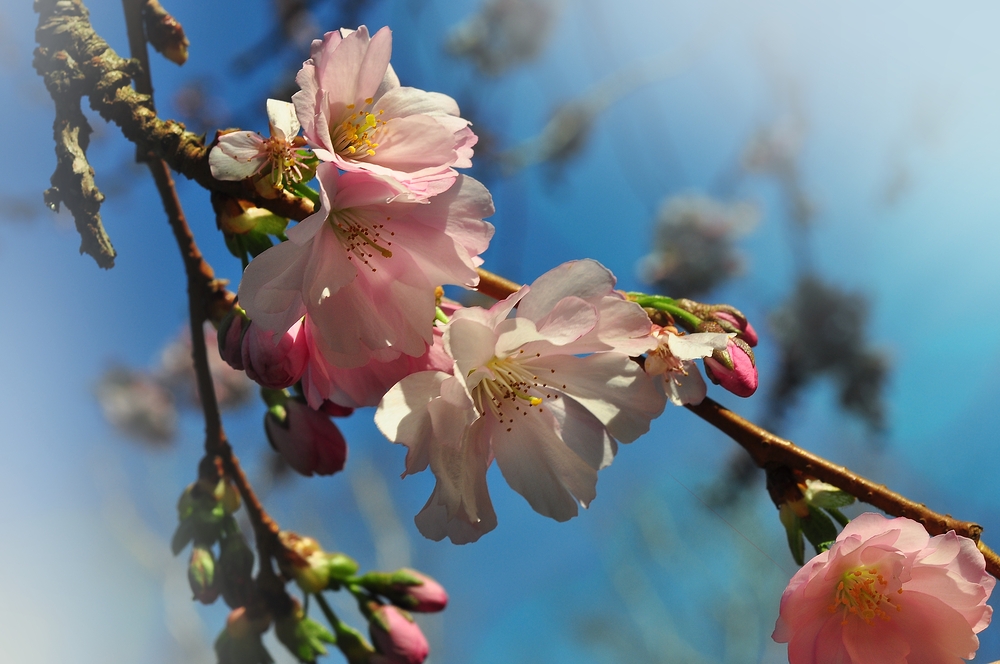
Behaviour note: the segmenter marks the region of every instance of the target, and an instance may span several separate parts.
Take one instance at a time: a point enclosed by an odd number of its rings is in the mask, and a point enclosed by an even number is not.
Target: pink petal
[[[570,449],[557,433],[558,425],[550,409],[540,406],[515,411],[503,410],[504,420],[495,424],[491,442],[497,463],[509,485],[526,499],[535,511],[558,521],[566,521],[578,514],[577,501],[585,507],[596,497],[597,472]]]
[[[665,397],[640,367],[626,356],[616,353],[603,353],[580,358],[573,356],[554,355],[541,357],[528,363],[542,376],[552,368],[551,382],[560,392],[570,396],[591,412],[607,427],[610,434],[622,443],[631,442],[648,431],[650,421],[661,413],[665,405]]]

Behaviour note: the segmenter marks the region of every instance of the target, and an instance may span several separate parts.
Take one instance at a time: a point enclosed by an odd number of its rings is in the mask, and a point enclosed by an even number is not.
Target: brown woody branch
[[[312,212],[313,206],[308,200],[282,193],[272,200],[261,197],[249,182],[220,181],[211,176],[208,159],[210,148],[203,137],[186,130],[184,125],[170,120],[161,120],[155,113],[150,92],[131,88],[131,82],[144,71],[136,61],[123,59],[96,33],[89,21],[89,12],[80,0],[36,0],[34,7],[40,16],[36,36],[39,45],[35,52],[34,67],[45,82],[59,110],[79,106],[80,97],[88,95],[90,106],[106,120],[114,122],[142,154],[150,153],[163,160],[174,170],[197,182],[207,189],[252,202],[287,218],[302,220]],[[114,255],[97,217],[96,224],[91,213],[82,217],[85,251],[95,242],[95,257],[102,266],[109,268]],[[64,188],[54,182],[61,197],[74,212],[66,192],[81,188],[75,185]],[[92,183],[92,172],[87,165],[83,172],[89,173]],[[94,195],[89,188],[84,190],[93,199]],[[61,115],[65,118],[72,117],[64,110]],[[75,173],[83,166],[72,168]]]
[[[976,541],[986,560],[987,572],[1000,579],[1000,556],[979,540],[983,530],[980,525],[943,515],[888,489],[885,485],[877,484],[821,457],[811,453],[769,432],[723,407],[712,399],[707,398],[700,404],[686,407],[729,436],[747,450],[756,465],[766,470],[794,469],[806,476],[822,480],[891,515],[907,517],[919,522],[934,536],[952,531]],[[517,291],[520,285],[479,268],[480,280],[479,291],[497,299],[502,299]]]
[[[184,263],[187,278],[193,361],[199,393],[206,424],[205,459],[220,459],[223,470],[239,491],[253,526],[260,560],[259,590],[278,615],[286,613],[290,605],[283,587],[274,574],[270,559],[285,549],[278,538],[279,527],[266,511],[253,489],[227,439],[222,422],[208,359],[203,323],[216,311],[227,304],[232,307],[232,296],[215,277],[213,269],[203,257],[186,220],[167,162],[150,153],[145,160],[152,174]],[[142,8],[145,0],[122,0],[131,52],[143,73],[134,78],[138,91],[146,96],[149,109],[153,108],[152,91],[147,47],[143,30]]]

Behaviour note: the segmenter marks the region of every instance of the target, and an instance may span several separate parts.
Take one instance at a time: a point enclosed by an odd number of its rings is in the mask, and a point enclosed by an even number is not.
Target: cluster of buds
[[[757,390],[758,376],[752,347],[758,343],[757,333],[746,317],[737,309],[726,304],[709,305],[687,299],[674,299],[664,296],[630,293],[629,298],[643,306],[658,330],[657,335],[661,340],[660,346],[652,353],[666,358],[656,358],[646,371],[661,373],[657,368],[667,367],[669,377],[670,366],[674,366],[673,373],[689,374],[690,361],[698,357],[703,359],[706,374],[712,382],[741,397],[749,397]],[[675,346],[679,337],[689,339],[682,354]],[[684,399],[683,403],[698,403],[699,398],[692,400]],[[684,336],[678,327],[684,328],[690,335]]]
[[[346,589],[357,599],[360,610],[369,622],[369,633],[374,647],[374,651],[356,631],[329,614],[337,639],[320,630],[298,609],[277,623],[278,638],[304,661],[303,654],[322,653],[322,642],[337,644],[351,662],[370,664],[417,664],[425,660],[429,651],[427,640],[409,612],[429,613],[444,610],[449,599],[443,587],[433,579],[412,569],[401,569],[394,572],[371,572],[358,576],[358,564],[346,554],[325,552],[315,539],[284,530],[279,536],[286,554],[278,563],[284,576],[294,580],[303,592],[321,597],[322,591]]]
[[[265,419],[265,429],[269,442],[294,470],[306,476],[333,474],[343,469],[347,456],[346,440],[331,418],[351,415],[353,409],[327,402],[318,410],[311,409],[300,395],[290,395],[286,388],[297,383],[305,370],[309,353],[301,319],[275,341],[272,334],[253,324],[239,306],[235,306],[219,326],[218,338],[220,355],[233,368],[241,370],[262,386],[261,392],[268,409]]]
[[[244,607],[250,601],[253,590],[251,574],[255,558],[232,515],[240,506],[239,494],[227,480],[219,477],[212,460],[202,462],[202,477],[183,491],[178,503],[179,524],[172,539],[172,550],[176,556],[191,542],[192,546],[188,570],[188,578],[194,599],[206,604],[214,603],[221,594],[225,602],[232,608]],[[218,556],[213,550],[218,543]]]

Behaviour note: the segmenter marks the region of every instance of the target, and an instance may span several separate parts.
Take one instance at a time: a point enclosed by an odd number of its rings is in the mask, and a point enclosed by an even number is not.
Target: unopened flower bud
[[[263,387],[276,390],[284,389],[296,383],[303,376],[309,356],[302,320],[298,321],[276,341],[272,332],[263,329],[251,322],[242,338],[242,362],[247,375]]]
[[[429,645],[424,635],[409,613],[392,605],[381,605],[372,602],[368,607],[370,636],[377,650],[384,658],[376,660],[388,664],[422,664],[429,654]]]
[[[304,475],[330,475],[343,469],[347,456],[347,444],[338,427],[323,413],[313,410],[299,398],[291,398],[282,407],[284,418],[280,418],[273,407],[265,416],[265,430],[271,444],[285,459],[293,469]]]
[[[270,616],[266,613],[253,614],[244,607],[239,607],[231,612],[227,619],[225,629],[221,632],[214,645],[219,664],[273,664],[273,660],[263,645],[261,637],[270,625]]]
[[[189,42],[186,36],[182,25],[161,6],[158,0],[146,0],[143,7],[143,15],[147,40],[156,50],[169,60],[178,65],[182,65],[187,61]]]
[[[705,372],[712,382],[741,397],[749,397],[757,390],[758,378],[753,352],[745,342],[738,338],[734,338],[729,341],[726,351],[715,351],[712,357],[704,358]]]
[[[343,406],[340,405],[328,400],[324,400],[319,409],[322,412],[332,417],[344,417],[349,416],[354,412],[354,408]]]
[[[210,549],[195,545],[192,550],[188,571],[188,579],[195,599],[205,604],[213,604],[220,594],[220,585],[216,576],[216,562]]]
[[[250,601],[253,591],[252,573],[254,561],[254,555],[247,545],[241,533],[237,530],[227,534],[220,543],[220,553],[218,561],[218,571],[220,590],[226,604],[233,608],[244,606]]]
[[[275,623],[275,633],[280,642],[301,662],[315,662],[318,656],[328,654],[324,643],[331,644],[336,642],[334,636],[324,627],[319,623],[306,617],[303,610],[296,601],[294,609]]]
[[[358,583],[374,593],[382,596],[395,605],[413,612],[439,612],[447,606],[448,595],[442,586],[432,578],[412,569],[405,568],[392,573],[369,573],[359,579]]]
[[[292,577],[304,592],[309,593],[319,592],[327,588],[330,577],[329,556],[319,545],[315,539],[288,531],[282,531],[279,536],[284,546],[292,553],[288,559],[279,560],[279,565],[285,574]]]
[[[717,310],[712,312],[709,319],[720,323],[726,332],[735,332],[739,338],[745,341],[748,346],[753,347],[757,345],[758,341],[758,337],[756,332],[753,327],[745,317],[735,309],[729,308],[729,310]]]
[[[353,558],[342,553],[332,553],[327,555],[327,563],[331,580],[340,582],[345,581],[356,574],[359,568],[358,564]]]
[[[232,310],[228,313],[219,327],[217,337],[219,353],[223,360],[234,369],[242,371],[244,367],[242,356],[242,343],[244,334],[250,322],[245,313],[239,306],[234,306]]]

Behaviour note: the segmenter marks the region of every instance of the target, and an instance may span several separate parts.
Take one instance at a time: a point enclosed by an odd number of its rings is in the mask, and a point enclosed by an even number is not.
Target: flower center
[[[550,375],[549,382],[542,382],[538,374],[539,370],[523,365],[517,358],[525,352],[520,350],[519,355],[501,359],[495,356],[483,367],[489,374],[476,385],[472,392],[473,399],[480,414],[485,414],[487,409],[503,423],[506,417],[507,424],[512,424],[517,413],[526,416],[531,408],[541,405],[545,399],[555,399],[559,397],[558,393],[550,393],[550,389],[559,387],[555,384],[555,370],[547,369]]]
[[[891,617],[885,610],[894,606],[896,611],[902,611],[902,606],[892,603],[892,598],[884,593],[889,583],[878,571],[877,567],[870,568],[861,566],[844,574],[836,589],[833,603],[827,608],[832,614],[843,609],[843,619],[842,624],[846,624],[850,615],[857,615],[869,625],[873,624],[876,617],[888,621]],[[897,593],[902,594],[902,588],[898,588]]]
[[[391,230],[385,237],[385,224],[377,223],[351,209],[332,211],[328,216],[327,221],[348,253],[348,260],[357,258],[359,262],[367,266],[375,273],[376,269],[370,262],[375,256],[375,252],[379,253],[383,258],[392,258],[392,252],[389,248],[392,244],[391,237],[395,235]],[[390,221],[391,217],[387,216],[385,221]]]
[[[270,137],[264,141],[261,151],[266,154],[270,165],[270,176],[272,185],[276,188],[282,188],[285,182],[299,182],[304,179],[304,159],[309,155],[302,148],[306,142],[300,137],[296,137],[291,141],[276,137]]]
[[[378,129],[387,123],[377,117],[383,114],[385,110],[379,110],[377,114],[372,113],[367,110],[360,110],[354,112],[337,127],[332,133],[333,142],[336,152],[355,159],[363,159],[375,155],[378,144],[374,139]],[[365,102],[366,108],[373,103],[373,98],[367,98]],[[347,110],[352,110],[356,107],[352,104],[347,106]]]

